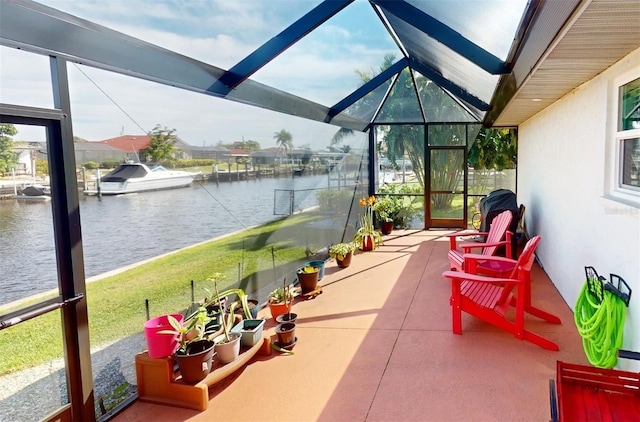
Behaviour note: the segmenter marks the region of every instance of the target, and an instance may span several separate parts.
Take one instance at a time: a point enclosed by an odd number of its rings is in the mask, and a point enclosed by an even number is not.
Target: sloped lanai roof
[[[456,0],[442,1],[420,0],[348,0],[304,1],[307,12],[228,69],[193,59],[46,6],[26,0],[2,0],[0,44],[42,53],[61,56],[76,62],[181,88],[356,130],[364,130],[371,122],[384,120],[384,104],[389,88],[404,69],[411,69],[411,77],[423,76],[436,84],[467,117],[449,116],[450,120],[482,121],[486,124],[517,125],[638,47],[640,2],[633,0]],[[346,10],[357,7],[368,28],[380,27],[397,46],[394,62],[359,88],[330,103],[297,96],[295,86],[274,87],[259,82],[254,78],[273,61],[327,23],[338,25]],[[415,103],[420,111],[411,118],[415,121],[429,121],[427,100],[417,92]],[[289,2],[270,2],[273,13],[283,13]],[[377,98],[377,102],[369,102],[367,111],[358,104],[365,96]],[[33,31],[34,25],[47,31]]]

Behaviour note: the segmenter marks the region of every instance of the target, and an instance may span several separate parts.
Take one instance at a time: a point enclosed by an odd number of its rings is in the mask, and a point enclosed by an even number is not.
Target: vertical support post
[[[290,208],[289,215],[293,215],[294,211],[294,207],[295,195],[294,190],[290,190]]]
[[[429,131],[430,125],[427,123],[424,127],[423,135],[424,137],[424,172],[423,176],[424,184],[423,195],[424,229],[426,230],[430,228],[431,224],[431,208],[430,204],[431,198],[431,154],[430,156],[431,149],[429,143]]]
[[[102,198],[101,187],[101,171],[99,167],[98,166],[96,173],[97,174],[96,185],[97,195],[100,200]]]
[[[14,195],[17,195],[17,188],[15,174],[15,166],[12,165],[11,168],[12,173],[12,177],[13,185]]]
[[[57,260],[59,289],[63,300],[69,299],[77,295],[83,295],[83,299],[74,304],[61,309],[67,382],[72,416],[72,420],[95,421],[93,387],[86,296],[86,290],[81,233],[75,157],[74,152],[68,80],[66,60],[51,56],[50,61],[54,107],[61,110],[65,117],[47,127],[47,146],[50,168],[55,247]]]
[[[376,162],[375,157],[375,143],[374,128],[372,125],[369,130],[368,163],[368,179],[369,183],[368,190],[368,196],[375,195],[375,166]]]

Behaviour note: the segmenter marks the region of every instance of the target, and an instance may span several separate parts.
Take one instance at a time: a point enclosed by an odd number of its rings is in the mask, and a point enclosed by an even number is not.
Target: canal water
[[[290,194],[279,190],[295,190],[295,209],[302,209],[316,205],[316,192],[329,186],[328,175],[312,176],[263,179],[222,183],[198,182],[187,188],[98,198],[94,196],[81,196],[80,209],[86,277],[90,277],[175,250],[255,225],[262,224],[280,216],[273,213],[287,213]],[[53,237],[52,209],[50,202],[28,202],[5,200],[0,203],[0,305],[58,287]]]

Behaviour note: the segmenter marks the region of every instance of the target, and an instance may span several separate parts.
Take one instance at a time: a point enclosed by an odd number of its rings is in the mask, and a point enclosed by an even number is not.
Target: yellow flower
[[[359,201],[359,205],[365,207],[371,207],[376,201],[376,200],[375,196],[371,195],[373,196],[365,197],[361,198]]]

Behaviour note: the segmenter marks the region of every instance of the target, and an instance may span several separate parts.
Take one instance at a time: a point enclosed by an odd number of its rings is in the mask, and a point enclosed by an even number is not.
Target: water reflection
[[[327,175],[290,178],[266,179],[225,183],[197,183],[188,188],[101,198],[81,196],[80,208],[86,276],[89,277],[190,245],[272,220],[277,217],[274,213],[274,189],[295,189],[296,193],[296,209],[315,205],[315,189],[325,189],[330,184]],[[0,305],[8,302],[57,287],[51,203],[21,203],[10,201],[0,201],[0,288],[3,292]]]

